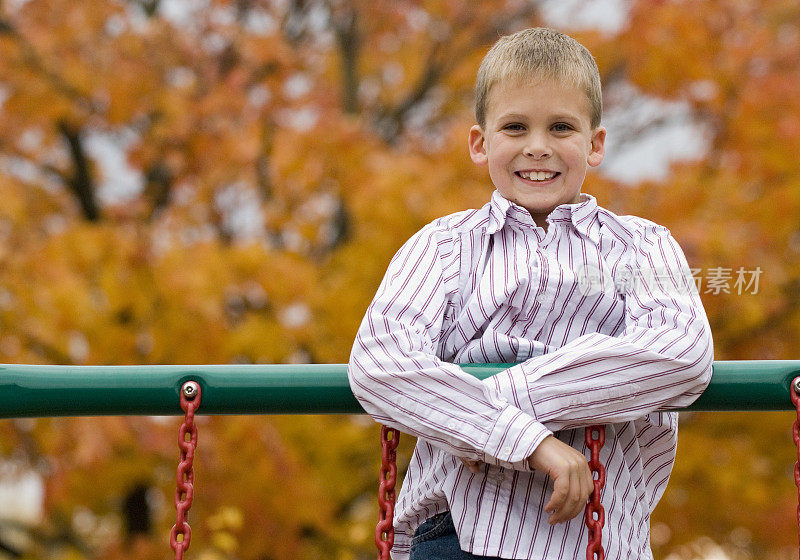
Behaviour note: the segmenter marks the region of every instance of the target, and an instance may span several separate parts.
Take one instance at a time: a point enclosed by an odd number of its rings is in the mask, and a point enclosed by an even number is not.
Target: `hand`
[[[461,462],[474,474],[478,474],[480,472],[481,468],[484,463],[478,460],[472,460],[464,458],[460,458]]]
[[[594,487],[593,479],[586,457],[575,449],[552,436],[548,436],[540,444],[528,459],[528,463],[531,468],[549,475],[553,481],[553,493],[551,498],[545,506],[545,511],[549,516],[548,520],[551,525],[570,520],[581,513]]]

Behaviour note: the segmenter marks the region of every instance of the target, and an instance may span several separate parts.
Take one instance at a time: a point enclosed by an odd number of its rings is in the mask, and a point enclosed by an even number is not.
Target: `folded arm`
[[[594,333],[577,338],[556,351],[530,359],[484,381],[552,431],[595,424],[623,422],[640,418],[654,411],[687,406],[700,395],[710,380],[713,357],[713,345],[710,328],[687,264],[680,248],[665,228],[654,227],[644,230],[628,265],[629,281],[623,287],[625,299],[625,329],[621,336],[615,337]]]
[[[442,361],[436,355],[447,299],[440,255],[440,242],[435,231],[429,226],[410,239],[392,260],[382,283],[365,316],[354,343],[348,370],[352,390],[366,411],[378,421],[424,439],[458,457],[481,460],[488,456],[510,463],[524,461],[550,432],[530,414],[509,403],[496,388],[482,382],[456,365]]]

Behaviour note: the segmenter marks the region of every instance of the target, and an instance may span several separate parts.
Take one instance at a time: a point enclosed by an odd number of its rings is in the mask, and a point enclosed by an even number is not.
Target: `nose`
[[[523,151],[523,153],[526,157],[530,157],[536,159],[543,159],[552,155],[552,149],[549,144],[545,135],[532,133],[527,136]]]

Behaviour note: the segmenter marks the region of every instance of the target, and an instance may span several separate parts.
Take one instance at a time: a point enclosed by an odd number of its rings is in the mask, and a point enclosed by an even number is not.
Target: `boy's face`
[[[606,131],[602,126],[592,130],[590,122],[589,102],[585,94],[577,87],[548,79],[534,79],[517,81],[500,81],[493,86],[488,96],[485,127],[473,126],[470,131],[469,142],[471,159],[477,164],[488,167],[493,184],[505,198],[527,209],[538,225],[547,228],[546,217],[553,209],[562,204],[578,202],[581,187],[588,167],[599,165],[603,158]]]

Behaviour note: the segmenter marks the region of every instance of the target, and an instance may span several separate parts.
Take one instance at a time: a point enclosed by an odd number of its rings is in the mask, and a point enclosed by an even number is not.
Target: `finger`
[[[590,493],[593,486],[591,480],[591,475],[588,469],[588,464],[583,461],[576,472],[576,499],[574,513],[571,518],[576,517],[582,513],[586,505]]]
[[[591,474],[586,463],[581,463],[575,472],[576,480],[576,515],[577,515],[582,511],[587,501],[593,487],[591,478]]]
[[[474,474],[478,474],[480,470],[480,462],[475,460],[471,460],[463,458],[460,458],[461,462]]]
[[[574,467],[569,469],[569,487],[564,502],[563,506],[554,517],[554,521],[558,523],[567,521],[575,517],[579,512],[582,506],[581,501],[581,483],[579,473]]]
[[[557,523],[560,518],[560,513],[564,506],[567,496],[569,482],[564,480],[565,476],[560,476],[554,479],[554,489],[551,498],[545,506],[545,512],[550,514],[548,521],[552,524]]]
[[[584,491],[586,496],[584,502],[588,501],[591,494],[594,490],[594,478],[592,473],[588,466],[587,462],[586,468],[583,474],[584,485],[585,489]]]
[[[566,521],[575,517],[580,508],[581,484],[579,473],[575,468],[570,471],[570,492],[566,501],[563,513],[561,517],[561,521]]]
[[[594,486],[591,483],[591,475],[588,469],[588,464],[582,456],[577,461],[569,465],[567,472],[562,476],[562,480],[568,480],[563,505],[553,514],[549,520],[550,524],[565,522],[570,520],[580,515],[586,504],[590,490]]]
[[[583,456],[580,470],[578,474],[580,482],[580,486],[581,490],[580,495],[580,501],[578,514],[584,509],[591,494],[594,489],[594,485],[593,476],[589,467],[588,462]]]

